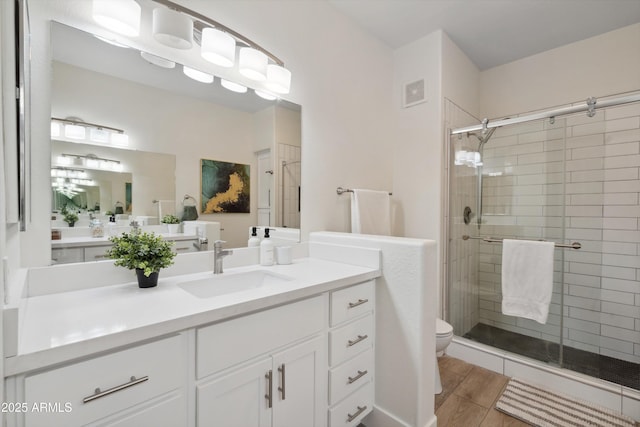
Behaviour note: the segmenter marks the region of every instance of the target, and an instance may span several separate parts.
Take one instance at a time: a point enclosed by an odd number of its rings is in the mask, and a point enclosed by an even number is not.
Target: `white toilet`
[[[438,364],[437,357],[443,355],[445,350],[450,343],[453,337],[453,327],[448,323],[436,317],[436,347],[435,370],[435,394],[440,394],[442,391],[442,387]]]

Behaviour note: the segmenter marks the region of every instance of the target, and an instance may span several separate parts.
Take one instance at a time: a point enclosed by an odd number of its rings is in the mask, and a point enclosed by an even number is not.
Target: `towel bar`
[[[503,238],[484,237],[480,236],[475,236],[463,235],[461,239],[466,240],[471,239],[482,240],[489,243],[502,243]],[[581,242],[573,242],[569,244],[558,243],[554,243],[555,247],[577,249],[581,249]],[[516,239],[519,240],[534,240],[532,239]],[[546,241],[541,239],[539,241]]]
[[[337,187],[337,189],[336,191],[338,195],[340,195],[346,192],[353,192],[353,190],[351,189],[346,189],[342,187]],[[387,193],[391,196],[393,193],[391,192]]]

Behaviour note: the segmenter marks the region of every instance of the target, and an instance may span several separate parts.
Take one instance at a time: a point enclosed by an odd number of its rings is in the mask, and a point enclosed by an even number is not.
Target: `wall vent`
[[[403,107],[406,108],[426,101],[425,90],[425,85],[424,78],[420,80],[405,84],[403,94]]]

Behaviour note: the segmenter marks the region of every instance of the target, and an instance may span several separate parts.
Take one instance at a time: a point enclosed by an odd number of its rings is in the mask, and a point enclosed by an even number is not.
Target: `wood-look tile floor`
[[[441,394],[435,396],[435,408],[438,427],[525,427],[529,425],[495,409],[495,404],[507,384],[509,377],[488,370],[445,355],[438,360],[443,390]]]

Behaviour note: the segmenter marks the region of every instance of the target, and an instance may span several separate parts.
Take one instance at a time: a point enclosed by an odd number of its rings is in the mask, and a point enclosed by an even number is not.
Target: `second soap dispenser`
[[[260,264],[264,266],[269,266],[273,265],[274,261],[274,245],[270,238],[269,228],[265,228],[265,232],[264,237],[260,243]]]

